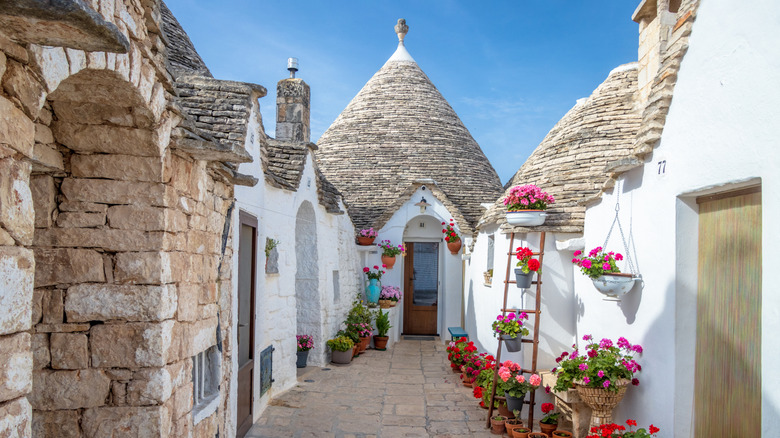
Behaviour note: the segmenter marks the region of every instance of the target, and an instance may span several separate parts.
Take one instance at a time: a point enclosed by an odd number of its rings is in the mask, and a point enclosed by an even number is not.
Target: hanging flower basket
[[[541,210],[525,210],[521,211],[507,212],[506,217],[507,223],[516,226],[537,226],[542,225],[545,221],[547,213]]]
[[[508,352],[517,352],[521,350],[522,344],[521,337],[517,336],[512,337],[512,336],[502,334],[501,337]]]
[[[457,255],[459,252],[462,246],[462,242],[459,238],[459,240],[453,241],[447,243],[447,246],[452,255]]]
[[[634,286],[637,279],[633,274],[627,273],[612,273],[610,274],[604,274],[592,280],[594,287],[601,293],[609,297],[616,298],[620,298],[631,290]]]

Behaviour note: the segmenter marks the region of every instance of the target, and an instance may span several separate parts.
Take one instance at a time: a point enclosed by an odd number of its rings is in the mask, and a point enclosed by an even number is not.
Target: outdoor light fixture
[[[421,201],[415,204],[417,206],[420,208],[420,213],[425,213],[427,207],[431,206],[431,204],[428,204],[425,198],[423,196],[421,200]]]

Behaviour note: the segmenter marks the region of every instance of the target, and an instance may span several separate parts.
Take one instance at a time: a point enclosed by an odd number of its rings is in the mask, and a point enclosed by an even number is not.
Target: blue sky
[[[299,75],[312,87],[311,130],[315,142],[371,77],[394,52],[398,42],[393,28],[398,18],[405,18],[410,29],[405,41],[407,49],[458,114],[494,166],[503,183],[513,175],[558,120],[572,107],[577,99],[588,96],[616,66],[637,60],[638,25],[630,18],[639,0],[555,0],[475,1],[405,0],[384,2],[364,0],[331,1],[166,0],[215,77],[261,84],[268,89],[268,96],[260,100],[265,128],[269,135],[274,136],[276,82],[288,76],[285,59],[296,56],[300,61]]]

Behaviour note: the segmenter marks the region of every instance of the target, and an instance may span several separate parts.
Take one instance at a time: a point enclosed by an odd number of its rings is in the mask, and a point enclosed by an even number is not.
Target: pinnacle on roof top
[[[408,32],[409,28],[407,24],[405,19],[399,18],[397,23],[394,28],[399,40],[399,45],[404,46],[404,40],[405,36]]]

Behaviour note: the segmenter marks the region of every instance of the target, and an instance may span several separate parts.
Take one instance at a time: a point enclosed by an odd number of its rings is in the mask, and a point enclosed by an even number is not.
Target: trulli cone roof
[[[343,195],[353,221],[358,228],[381,227],[404,196],[408,197],[413,191],[408,190],[422,180],[434,180],[443,203],[458,209],[453,214],[458,221],[462,217],[465,222],[457,224],[462,231],[471,233],[484,210],[479,204],[493,202],[502,192],[499,177],[478,145],[452,108],[407,51],[399,34],[399,46],[395,53],[366,84],[319,140],[316,155],[321,170]]]

